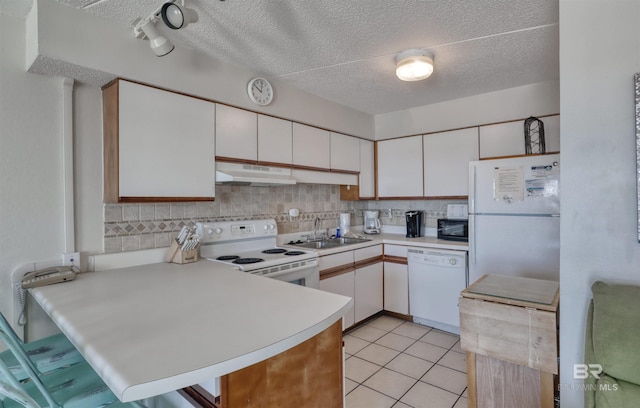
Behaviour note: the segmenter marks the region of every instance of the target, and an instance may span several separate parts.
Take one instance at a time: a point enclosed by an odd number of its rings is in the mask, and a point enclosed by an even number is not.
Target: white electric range
[[[282,248],[277,246],[277,225],[274,219],[252,220],[229,221],[206,223],[197,223],[196,233],[200,239],[200,251],[201,257],[233,266],[241,271],[315,288],[319,287],[319,255],[313,251]]]

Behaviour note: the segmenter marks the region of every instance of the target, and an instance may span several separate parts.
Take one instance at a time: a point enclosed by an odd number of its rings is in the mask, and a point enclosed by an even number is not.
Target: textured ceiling
[[[559,79],[559,0],[459,0],[437,1],[398,0],[386,1],[364,0],[187,0],[187,5],[199,13],[199,22],[173,32],[160,23],[159,28],[176,46],[197,49],[206,53],[214,59],[249,68],[269,78],[278,78],[300,89],[338,103],[372,114],[385,113],[533,83]],[[164,0],[57,0],[63,3],[128,27],[136,17],[145,17],[161,4]],[[395,77],[395,54],[407,48],[427,48],[434,53],[435,71],[430,78],[417,82],[402,82]],[[21,12],[13,0],[0,0],[0,9],[15,7],[14,13]]]

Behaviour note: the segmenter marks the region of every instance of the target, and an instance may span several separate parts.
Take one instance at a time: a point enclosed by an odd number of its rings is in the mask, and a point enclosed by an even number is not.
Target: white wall
[[[11,272],[19,266],[27,262],[50,260],[59,260],[64,249],[62,194],[62,83],[60,78],[48,77],[24,73],[24,21],[0,14],[0,122],[2,126],[0,139],[0,311],[11,320]]]
[[[519,119],[524,119],[530,116],[540,116],[559,113],[560,106],[559,81],[552,81],[523,86],[425,106],[417,107],[402,111],[375,115],[375,139],[380,140],[394,137],[433,132]]]
[[[584,336],[586,308],[591,297],[590,286],[595,280],[622,281],[640,283],[640,247],[637,240],[636,163],[633,74],[640,71],[640,2],[603,0],[583,1],[560,0],[560,59],[561,79],[560,84],[562,125],[561,148],[563,164],[562,172],[561,219],[561,269],[560,382],[564,387],[580,381],[573,380],[573,363],[583,363]],[[583,392],[564,389],[561,393],[562,407],[582,407]]]

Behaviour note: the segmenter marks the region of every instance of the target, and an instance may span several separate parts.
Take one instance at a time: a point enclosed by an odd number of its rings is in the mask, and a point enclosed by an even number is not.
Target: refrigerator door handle
[[[468,214],[475,213],[475,201],[476,179],[476,167],[474,163],[470,163],[469,168],[469,180],[468,203]]]
[[[475,233],[476,227],[475,229],[476,216],[470,213],[468,222],[469,234],[469,265],[476,265],[476,240]]]

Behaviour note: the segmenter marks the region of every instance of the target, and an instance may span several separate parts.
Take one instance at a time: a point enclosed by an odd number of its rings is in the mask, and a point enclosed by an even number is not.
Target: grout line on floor
[[[466,372],[439,363],[452,351],[463,355],[465,354],[453,349],[460,342],[458,334],[451,333],[403,320],[398,324],[389,329],[383,329],[371,325],[379,317],[371,320],[361,326],[344,333],[350,335],[358,339],[368,343],[367,345],[353,355],[346,355],[349,359],[354,357],[373,365],[378,368],[363,380],[359,382],[349,378],[349,380],[356,384],[352,390],[345,394],[345,398],[361,386],[365,388],[376,392],[395,401],[392,406],[396,406],[401,403],[410,406],[409,404],[401,401],[417,384],[421,382],[430,386],[444,391],[457,397],[451,407],[455,406],[462,398],[467,389],[466,385],[460,394],[422,380],[435,367],[440,367],[467,375]],[[383,368],[397,374],[410,378],[413,382],[411,386],[398,399],[381,391],[364,384],[380,372]],[[407,356],[427,362],[433,365],[417,379],[411,376],[388,367],[391,363],[403,354]],[[361,357],[357,356],[357,354],[368,347],[373,344],[397,353],[399,353],[383,365],[378,364]],[[435,362],[411,354],[405,353],[407,349],[420,342],[446,350]],[[382,344],[376,343],[381,339],[390,333],[411,340],[409,344],[401,350],[395,349]],[[446,347],[423,340],[426,335],[431,332],[451,335],[458,338],[451,346]],[[428,329],[426,332],[417,338],[407,336],[393,331],[406,323]],[[377,337],[373,335],[374,340],[366,339],[354,334],[359,329],[368,327],[384,333]]]

